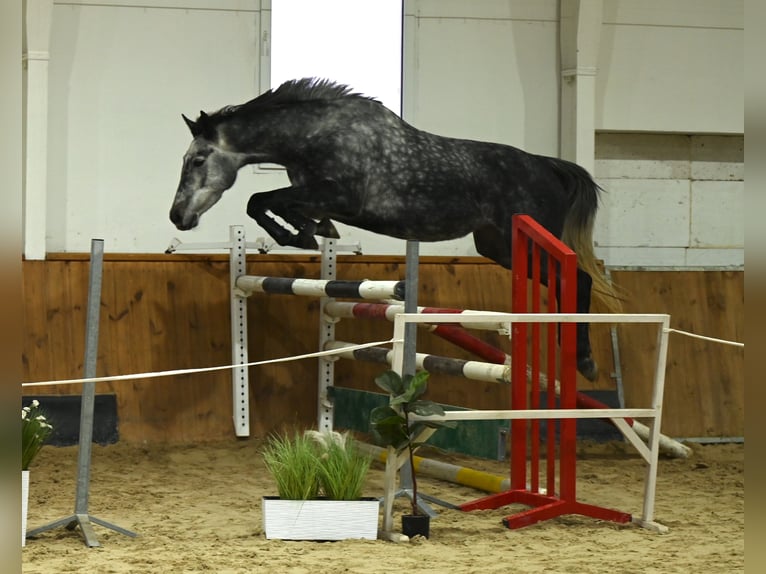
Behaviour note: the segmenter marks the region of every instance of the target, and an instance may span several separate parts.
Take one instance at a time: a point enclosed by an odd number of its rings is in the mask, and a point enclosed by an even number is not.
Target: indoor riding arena
[[[22,501],[20,567],[22,572],[185,573],[559,572],[744,573],[744,1],[514,0],[28,0],[7,13],[23,20],[22,357]],[[326,479],[333,448],[369,464],[354,496],[334,496]],[[307,435],[311,461],[273,464],[273,447]],[[279,470],[315,488],[308,496],[287,496]],[[412,513],[428,521],[425,532],[404,527]]]

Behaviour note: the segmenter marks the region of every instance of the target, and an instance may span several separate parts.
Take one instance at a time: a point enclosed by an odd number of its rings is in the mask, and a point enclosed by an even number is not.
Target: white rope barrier
[[[89,382],[100,382],[119,381],[172,376],[196,373],[217,371],[235,368],[255,366],[300,360],[331,355],[339,355],[346,352],[399,342],[401,341],[393,338],[388,340],[361,344],[341,349],[334,349],[299,355],[252,362],[244,364],[229,365],[201,368],[192,368],[163,371],[85,378],[21,383],[21,387],[32,387],[52,385],[77,384],[83,384]]]
[[[256,366],[314,358],[323,356],[338,355],[377,346],[394,343],[397,339],[388,340],[368,343],[343,347],[342,349],[332,349],[306,354],[252,362],[244,364],[217,366],[213,367],[181,369],[173,370],[98,377],[21,383],[21,387],[30,387],[71,384],[83,384],[87,382],[106,382],[132,380],[147,378],[155,378],[216,371],[242,367]],[[744,343],[737,342],[699,335],[681,330],[670,328],[666,331],[704,340],[744,348]]]
[[[684,335],[690,337],[713,342],[744,348],[744,343],[737,342],[720,339],[696,334],[685,331],[672,328],[668,328],[668,332],[676,333]]]

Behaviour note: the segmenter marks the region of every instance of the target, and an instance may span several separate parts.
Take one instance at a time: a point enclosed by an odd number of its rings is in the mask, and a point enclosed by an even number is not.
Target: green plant
[[[372,460],[360,451],[349,437],[335,432],[326,432],[308,431],[303,434],[295,433],[291,438],[275,436],[271,437],[263,453],[265,464],[277,483],[278,494],[282,499],[301,500],[315,499],[323,496],[332,500],[354,500],[360,498],[366,477]]]
[[[284,499],[299,500],[306,500],[318,498],[319,492],[319,485],[318,470],[315,443],[307,436],[296,433],[292,438],[273,436],[269,440],[268,444],[263,453],[264,460],[267,468],[276,481],[279,496]]]
[[[23,407],[21,411],[22,425],[22,470],[27,470],[41,449],[44,443],[52,432],[54,427],[48,422],[37,400],[33,400],[29,406]]]
[[[341,435],[337,433],[316,433],[325,436],[319,441],[319,477],[321,490],[328,499],[335,500],[354,500],[360,498],[371,462],[371,458],[361,452],[353,441],[349,439],[348,435]]]
[[[435,429],[455,426],[454,421],[420,420],[413,420],[411,415],[427,416],[444,414],[443,408],[433,401],[421,399],[427,389],[428,371],[420,371],[416,374],[402,377],[392,369],[376,377],[375,384],[390,394],[389,405],[374,408],[370,415],[370,424],[374,440],[378,445],[393,447],[399,454],[407,449],[412,473],[412,515],[418,515],[417,498],[417,485],[414,461],[414,450],[422,444],[416,440],[427,428]]]

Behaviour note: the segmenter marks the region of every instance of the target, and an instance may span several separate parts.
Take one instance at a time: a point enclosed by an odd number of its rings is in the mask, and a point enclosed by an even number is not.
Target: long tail
[[[562,236],[562,241],[576,252],[578,259],[578,266],[593,278],[592,292],[606,307],[610,313],[622,313],[621,293],[606,277],[599,266],[593,248],[593,229],[600,196],[601,188],[584,168],[574,163],[549,157],[554,169],[570,191],[570,207],[565,218]]]

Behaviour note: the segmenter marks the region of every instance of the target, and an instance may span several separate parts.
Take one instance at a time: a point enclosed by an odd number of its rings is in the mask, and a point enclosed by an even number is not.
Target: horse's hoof
[[[594,360],[590,357],[586,357],[578,359],[577,368],[580,373],[587,379],[592,382],[596,381],[598,377],[598,367]]]
[[[299,234],[296,238],[295,247],[303,249],[314,250],[318,250],[319,246],[316,240],[313,235]]]
[[[332,222],[329,218],[324,218],[317,222],[315,233],[323,237],[330,238],[339,239],[340,235]]]
[[[251,195],[246,208],[246,212],[249,217],[256,220],[259,215],[263,213],[263,210],[260,204],[261,198],[258,193]]]

